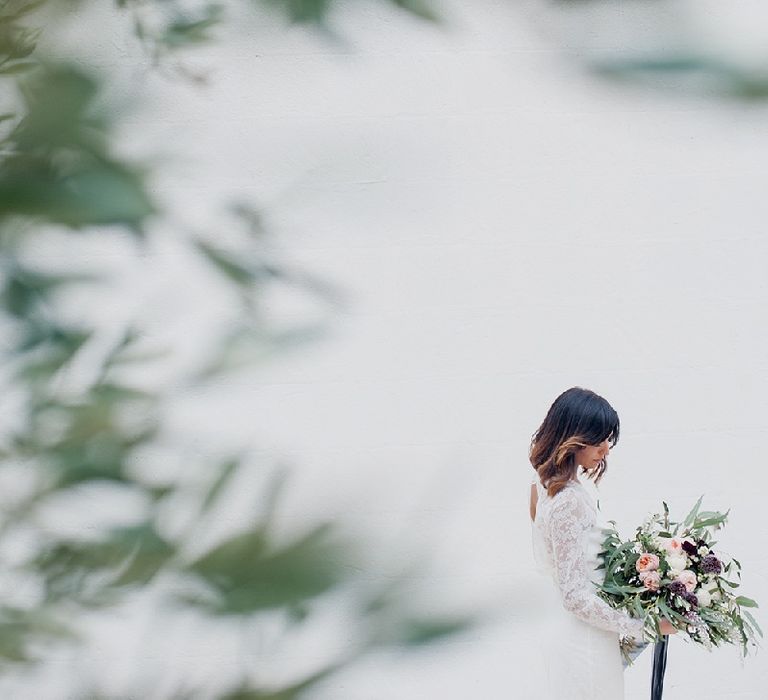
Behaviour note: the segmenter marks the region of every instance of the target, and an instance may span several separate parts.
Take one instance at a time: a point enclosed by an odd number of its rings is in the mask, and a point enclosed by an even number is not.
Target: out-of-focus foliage
[[[332,9],[334,4],[333,0],[260,0],[261,4],[278,8],[285,13],[291,21],[301,23],[321,23],[325,21],[326,17]],[[434,21],[438,19],[438,15],[431,3],[426,0],[387,0],[390,4],[407,11],[418,17]]]
[[[768,68],[764,50],[744,50],[740,36],[732,29],[724,36],[718,36],[716,19],[712,19],[712,9],[722,14],[726,25],[738,26],[745,14],[744,9],[727,5],[717,8],[692,2],[674,2],[670,0],[633,0],[621,3],[611,0],[542,0],[541,6],[546,9],[542,19],[548,32],[559,30],[565,51],[570,51],[576,60],[601,79],[678,95],[700,95],[721,100],[760,101],[768,98]],[[762,46],[768,39],[765,18],[759,7],[753,26],[762,26]],[[756,30],[749,39],[755,45]],[[736,15],[736,24],[729,12]]]
[[[80,229],[95,224],[124,224],[137,231],[140,225],[152,212],[152,206],[138,171],[110,157],[103,116],[94,112],[92,103],[97,89],[95,79],[67,65],[41,65],[19,84],[23,95],[22,118],[3,142],[5,152],[0,177],[0,216],[20,215]]]
[[[34,594],[0,608],[0,664],[18,666],[45,662],[47,649],[78,643],[81,616],[117,605],[130,596],[162,594],[165,606],[229,624],[236,635],[247,627],[258,627],[262,615],[282,613],[292,626],[313,623],[314,603],[330,595],[346,594],[356,614],[348,648],[311,673],[262,687],[251,677],[233,678],[218,697],[287,700],[305,697],[317,685],[374,649],[422,646],[452,635],[469,626],[470,618],[437,616],[414,611],[391,577],[383,588],[360,576],[355,543],[332,523],[319,523],[290,538],[276,536],[273,522],[281,481],[266,487],[261,507],[249,525],[200,547],[201,533],[227,509],[226,494],[234,479],[254,466],[248,454],[209,460],[207,487],[181,477],[158,482],[134,467],[142,450],[157,444],[180,455],[186,450],[165,431],[164,412],[169,399],[164,390],[136,386],[137,371],[173,356],[145,343],[141,317],[136,319],[104,350],[103,329],[86,315],[66,313],[66,295],[85,288],[96,305],[108,275],[74,265],[52,271],[35,258],[36,245],[50,232],[81,240],[84,234],[110,236],[130,232],[138,254],[149,256],[158,221],[173,225],[173,212],[162,211],[150,195],[150,166],[128,162],[114,154],[115,117],[101,99],[104,77],[73,56],[38,55],[39,29],[63,8],[44,1],[0,1],[0,80],[11,105],[0,123],[0,322],[5,330],[3,396],[13,396],[13,419],[0,429],[0,470],[23,471],[26,486],[7,496],[0,520],[0,559],[19,536],[27,543],[25,556],[4,563],[3,575]],[[192,388],[321,336],[341,298],[334,286],[284,262],[271,253],[261,211],[241,203],[231,209],[230,225],[244,231],[241,245],[179,230],[189,249],[210,270],[210,284],[227,290],[235,301],[232,319],[213,344],[213,352],[187,371],[180,384]],[[214,39],[217,24],[226,19],[226,6],[208,2],[192,13],[177,2],[123,0],[116,4],[133,15],[135,36],[159,64],[173,52]],[[46,526],[41,515],[63,498],[75,499],[95,486],[110,494],[130,494],[141,503],[141,516],[130,523],[77,534]],[[329,313],[304,324],[277,322],[263,313],[261,299],[276,286],[290,287],[320,303]],[[331,2],[267,2],[293,21],[324,22]],[[424,18],[433,16],[426,3],[391,0],[394,4]],[[189,527],[173,529],[166,524],[182,501]],[[176,698],[200,698],[200,689],[192,686],[177,688]],[[88,698],[105,697],[96,680]],[[80,5],[68,2],[65,12],[76,13]],[[77,370],[87,356],[88,371]],[[56,253],[67,257],[60,241]]]
[[[615,80],[660,88],[672,86],[677,90],[684,85],[690,92],[705,92],[709,94],[750,101],[758,101],[768,98],[768,67],[763,70],[747,69],[724,60],[703,56],[683,56],[631,58],[592,62],[592,68],[599,75]]]
[[[0,74],[15,74],[35,65],[33,61],[24,61],[33,53],[40,33],[39,29],[29,27],[24,24],[25,17],[45,4],[47,0],[35,0],[17,1],[9,0],[0,5]]]

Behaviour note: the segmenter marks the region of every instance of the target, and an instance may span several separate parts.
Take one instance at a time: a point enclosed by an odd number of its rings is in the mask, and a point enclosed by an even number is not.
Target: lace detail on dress
[[[613,609],[597,595],[591,579],[584,544],[586,535],[596,522],[596,512],[585,503],[585,499],[577,491],[581,485],[569,485],[549,501],[541,526],[547,541],[547,548],[551,556],[553,577],[559,589],[564,607],[578,618],[599,628],[616,632],[623,637],[633,637],[639,642],[643,637],[643,621],[629,616],[626,612]]]

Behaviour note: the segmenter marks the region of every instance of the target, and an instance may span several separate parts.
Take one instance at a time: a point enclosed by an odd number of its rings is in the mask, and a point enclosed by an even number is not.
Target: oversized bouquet
[[[604,583],[598,587],[598,595],[616,609],[624,609],[633,616],[643,619],[647,636],[654,641],[660,640],[659,620],[665,617],[691,641],[701,644],[708,649],[725,643],[742,645],[745,657],[749,645],[758,646],[756,636],[763,634],[757,622],[746,608],[756,608],[757,604],[753,599],[733,594],[741,583],[730,580],[734,575],[741,580],[741,564],[735,559],[726,560],[723,554],[714,550],[713,533],[725,524],[728,514],[711,511],[700,512],[701,497],[683,522],[670,522],[667,504],[663,503],[665,513],[651,515],[637,530],[634,539],[621,541],[614,521],[610,521],[612,527],[605,530],[606,536],[600,556],[603,562],[597,569],[605,569]],[[622,643],[622,652],[627,663],[631,663],[628,646]]]

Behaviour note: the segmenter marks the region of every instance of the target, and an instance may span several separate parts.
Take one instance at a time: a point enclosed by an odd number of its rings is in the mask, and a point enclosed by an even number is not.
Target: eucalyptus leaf
[[[748,619],[754,628],[761,637],[764,637],[763,632],[760,626],[757,622],[752,614],[747,610],[742,610],[742,615]]]
[[[701,505],[703,499],[703,495],[699,497],[699,498],[689,513],[688,513],[683,522],[683,526],[686,527],[692,524],[694,521]]]
[[[735,602],[739,605],[743,607],[757,608],[758,604],[754,600],[747,597],[741,596],[735,597]]]

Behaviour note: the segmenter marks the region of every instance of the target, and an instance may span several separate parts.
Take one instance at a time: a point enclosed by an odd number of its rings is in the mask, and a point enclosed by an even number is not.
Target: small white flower
[[[698,602],[700,607],[709,607],[712,601],[712,597],[710,593],[707,589],[703,588],[698,588],[695,592]]]
[[[705,546],[703,546],[698,548],[698,553],[700,556],[704,556],[708,554],[709,552],[709,548]]]

